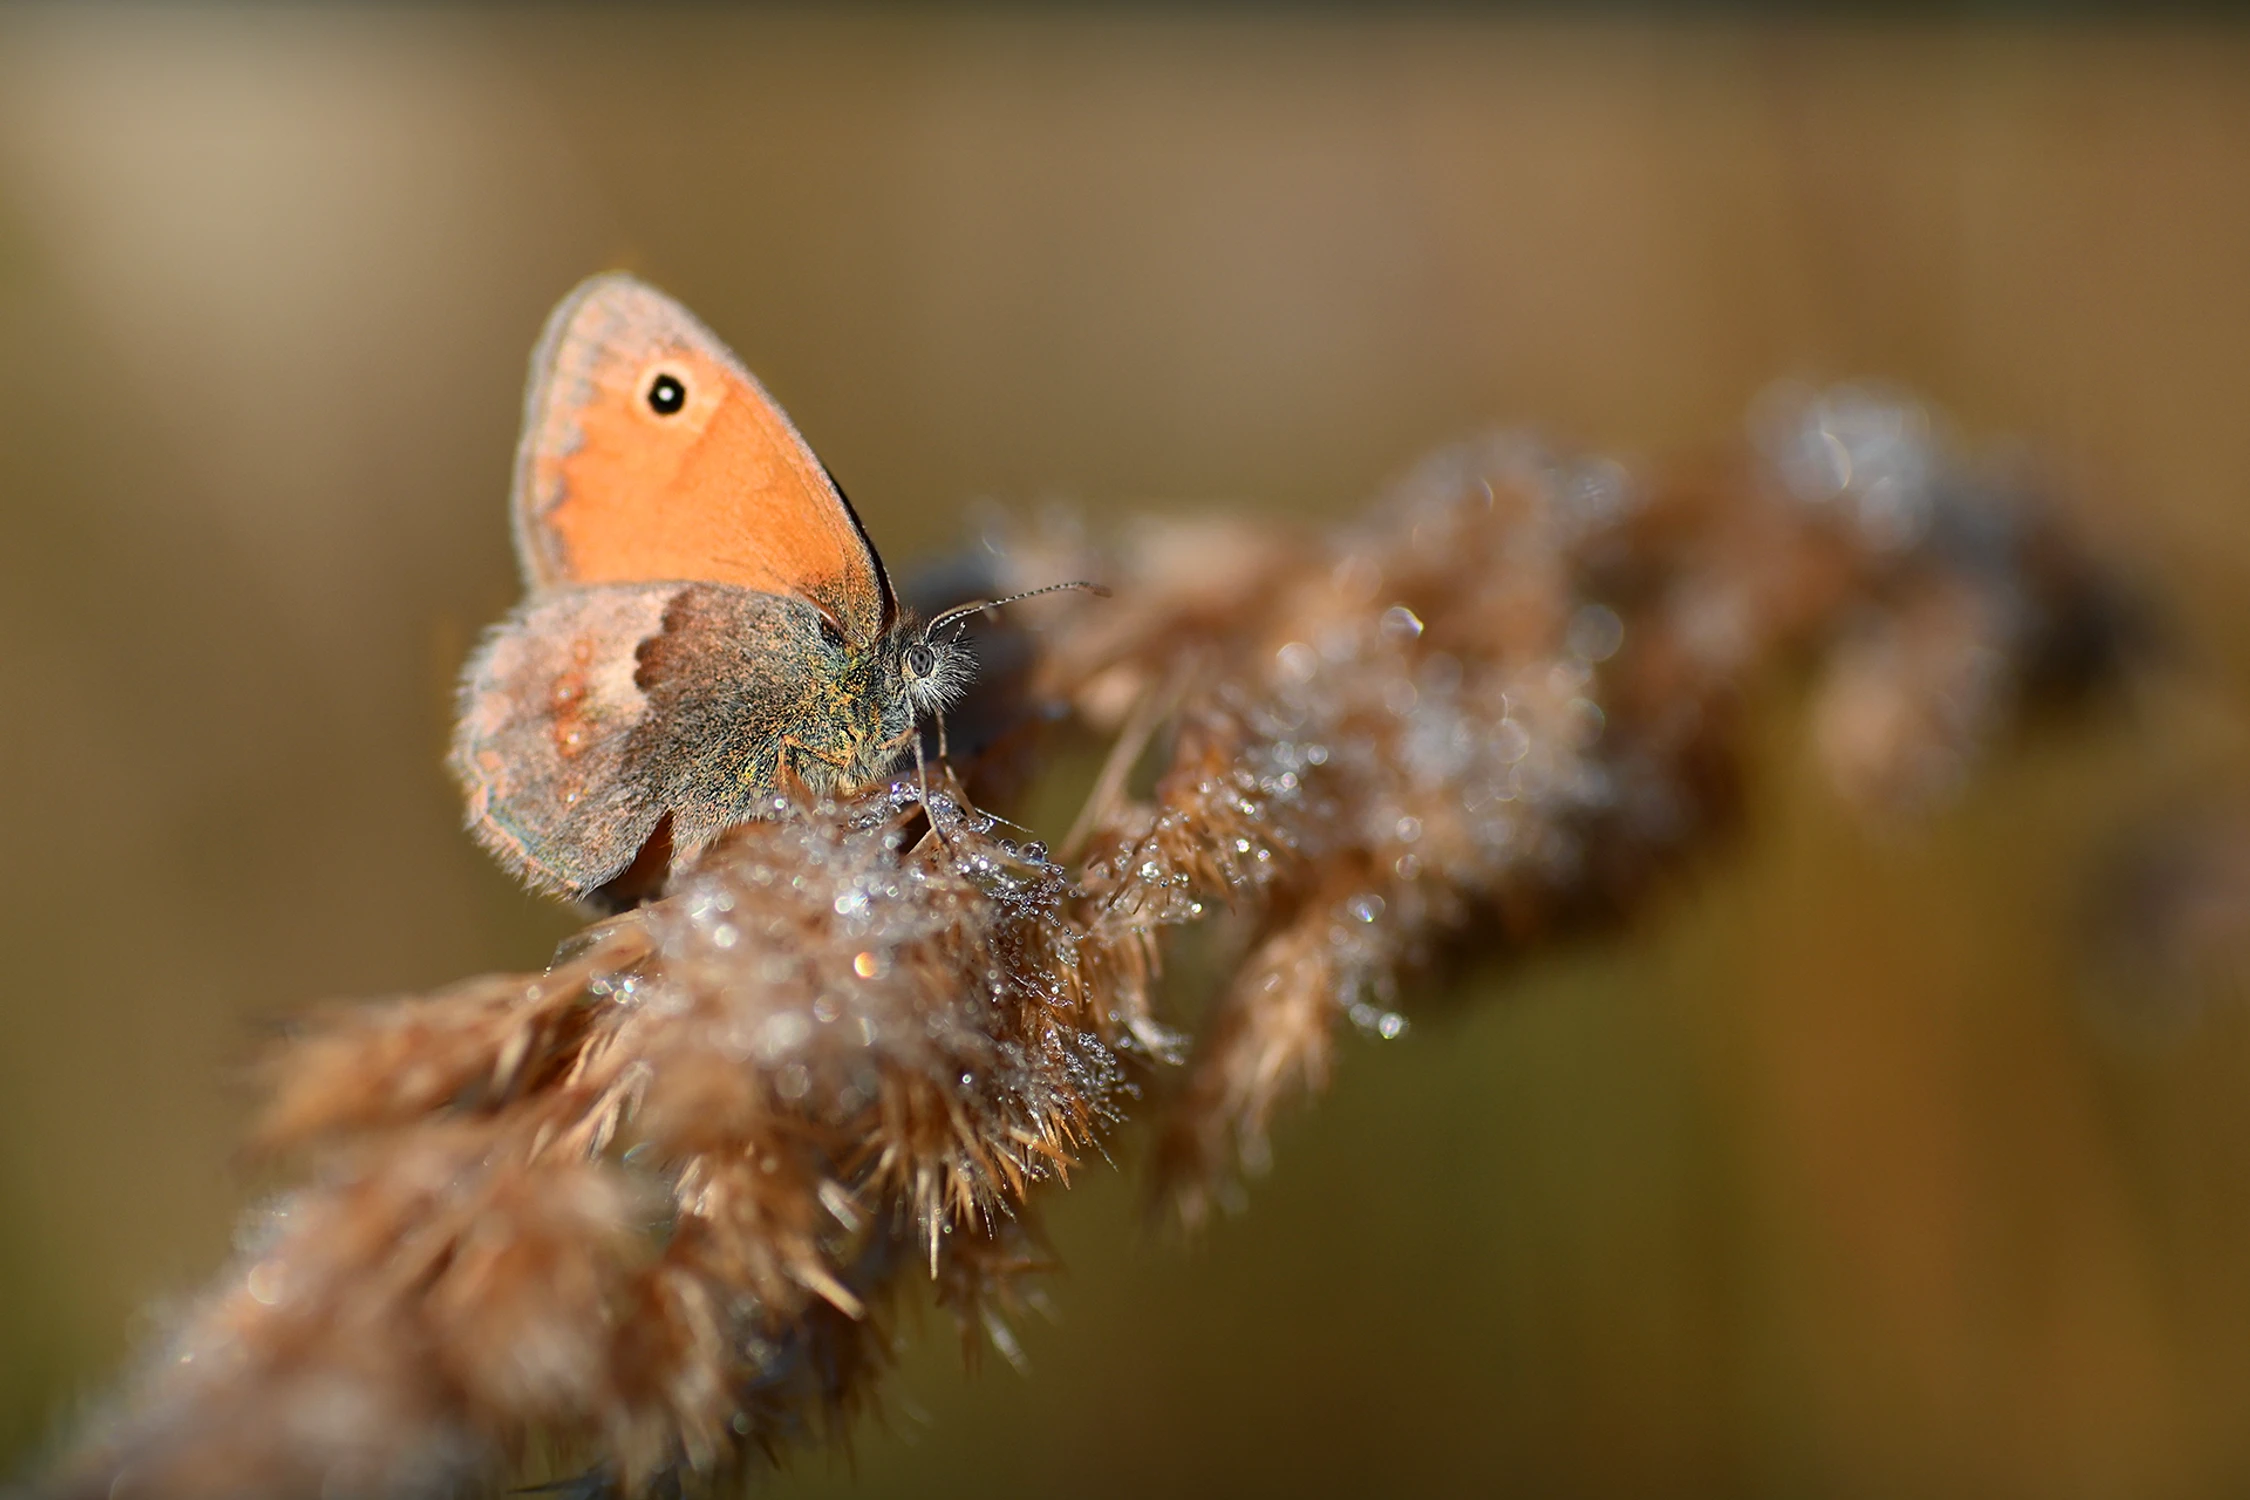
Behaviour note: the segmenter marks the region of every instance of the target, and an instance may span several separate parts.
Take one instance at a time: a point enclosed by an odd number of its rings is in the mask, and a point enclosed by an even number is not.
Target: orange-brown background
[[[0,1454],[26,1454],[94,1390],[161,1301],[209,1273],[254,1182],[231,1158],[257,1025],[299,1003],[538,963],[566,919],[516,892],[463,838],[438,764],[457,659],[515,592],[502,509],[522,363],[546,306],[582,273],[625,264],[678,292],[741,349],[842,477],[895,563],[944,547],[973,498],[1339,514],[1429,444],[1502,419],[1639,456],[1726,437],[1770,377],[1880,373],[1923,390],[1971,432],[2021,435],[2073,483],[2097,532],[2153,582],[2187,643],[2158,686],[1989,766],[1964,803],[1921,826],[1863,829],[1827,798],[1777,695],[1748,840],[1683,881],[1635,938],[1484,974],[1399,1043],[1351,1045],[1335,1095],[1289,1130],[1249,1212],[1186,1253],[1137,1235],[1131,1175],[1098,1166],[1054,1205],[1060,1321],[1027,1329],[1033,1372],[964,1379],[933,1322],[851,1466],[802,1460],[774,1493],[2219,1496],[2250,1485],[2250,1027],[2232,987],[2090,961],[2087,871],[2122,829],[2232,784],[2250,650],[2250,38],[2190,27],[1662,24],[1246,13],[1240,16],[245,11],[0,14],[0,1392]]]

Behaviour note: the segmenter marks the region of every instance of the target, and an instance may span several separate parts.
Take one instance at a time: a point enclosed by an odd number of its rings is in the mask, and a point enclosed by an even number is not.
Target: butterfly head
[[[1108,590],[1085,581],[1071,581],[998,598],[970,603],[939,613],[915,635],[910,627],[899,658],[903,694],[917,716],[943,712],[965,693],[974,675],[974,658],[959,635],[975,615],[1034,596],[1066,590],[1082,590],[1105,596]]]
[[[962,697],[974,676],[974,657],[958,636],[940,638],[928,631],[908,633],[897,656],[901,692],[916,718],[944,712]]]

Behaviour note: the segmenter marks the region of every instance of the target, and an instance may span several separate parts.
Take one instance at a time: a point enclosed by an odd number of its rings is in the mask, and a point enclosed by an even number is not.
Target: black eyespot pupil
[[[675,376],[665,373],[655,377],[647,393],[648,404],[657,414],[668,416],[679,412],[686,402],[686,390],[684,384]]]

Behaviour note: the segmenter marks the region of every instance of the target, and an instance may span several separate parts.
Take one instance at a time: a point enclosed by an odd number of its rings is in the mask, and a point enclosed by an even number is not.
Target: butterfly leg
[[[919,734],[913,736],[920,804],[930,829],[950,850],[952,846],[931,803],[927,766]]]

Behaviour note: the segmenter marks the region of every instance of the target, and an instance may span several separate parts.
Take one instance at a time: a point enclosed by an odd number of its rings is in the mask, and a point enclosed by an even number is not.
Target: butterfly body
[[[769,813],[780,791],[847,792],[879,781],[911,747],[921,715],[942,709],[971,675],[966,652],[905,617],[855,514],[775,404],[708,331],[671,300],[627,276],[590,280],[557,307],[533,361],[512,511],[528,597],[486,639],[464,673],[450,765],[467,793],[469,824],[482,843],[532,885],[567,895],[616,901],[629,874],[642,881],[699,850],[725,826]]]

